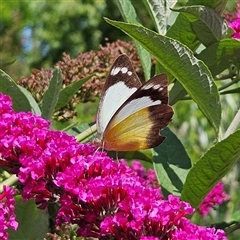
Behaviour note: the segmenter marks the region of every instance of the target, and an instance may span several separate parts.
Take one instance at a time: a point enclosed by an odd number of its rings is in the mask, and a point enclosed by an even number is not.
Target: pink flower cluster
[[[236,3],[236,8],[237,12],[234,14],[234,18],[232,21],[232,19],[228,22],[228,26],[232,29],[233,29],[234,32],[231,37],[236,39],[240,39],[240,3]]]
[[[222,182],[217,183],[215,186],[209,193],[205,198],[201,204],[198,210],[202,216],[206,216],[212,208],[213,208],[217,205],[219,205],[230,200],[230,196],[226,194],[224,190],[224,186]]]
[[[0,164],[8,167],[9,171],[17,175],[22,186],[22,194],[24,199],[34,198],[37,204],[44,209],[50,201],[58,203],[60,208],[57,215],[57,224],[74,223],[79,226],[78,235],[85,237],[94,237],[104,239],[179,239],[202,239],[215,240],[226,239],[224,231],[198,226],[192,223],[184,216],[193,214],[194,210],[188,203],[180,201],[179,197],[171,196],[165,201],[156,185],[152,188],[151,179],[154,180],[153,172],[149,173],[147,178],[143,176],[144,172],[135,166],[134,170],[124,164],[115,162],[104,153],[96,151],[91,145],[77,143],[74,137],[68,136],[65,132],[53,131],[48,129],[50,123],[38,116],[28,113],[16,113],[12,110],[10,97],[0,94]],[[4,234],[5,229],[1,228],[0,233]]]
[[[138,176],[145,179],[146,181],[146,185],[150,186],[154,188],[158,188],[159,192],[161,189],[161,188],[158,182],[157,177],[154,170],[149,168],[147,172],[145,168],[139,161],[133,160],[132,160],[131,164],[132,164],[131,168],[136,172]],[[123,164],[123,161],[122,162]]]
[[[206,216],[210,211],[210,210],[215,208],[217,206],[229,201],[230,200],[230,196],[224,191],[224,185],[221,181],[214,186],[214,187],[208,194],[197,209],[202,216]],[[136,171],[137,175],[145,179],[148,185],[154,188],[156,188],[160,189],[160,185],[158,183],[156,175],[154,170],[150,169],[146,172],[146,170],[143,165],[140,162],[132,160],[132,166],[131,168],[135,171]]]
[[[16,221],[16,217],[14,213],[14,208],[15,210],[14,203],[15,205],[14,193],[13,189],[5,186],[3,187],[3,191],[0,195],[0,239],[5,240],[9,239],[8,238],[8,233],[6,232],[9,227],[15,230],[17,229],[18,225],[18,224]]]
[[[236,39],[240,39],[240,18],[234,20],[228,24],[230,28],[231,28],[235,31],[234,32],[231,37]]]
[[[77,161],[63,173],[59,173],[56,178],[56,185],[65,190],[60,201],[60,208],[57,219],[58,224],[69,222],[79,225],[78,235],[85,237],[90,237],[112,239],[170,239],[174,240],[189,239],[226,239],[223,231],[212,228],[208,228],[200,227],[191,223],[185,216],[193,214],[194,210],[188,203],[180,201],[179,197],[170,195],[168,200],[164,200],[158,188],[153,188],[145,185],[148,183],[141,177],[137,176],[136,172],[124,165],[117,163],[106,157],[101,160],[94,158],[88,158],[83,162]]]

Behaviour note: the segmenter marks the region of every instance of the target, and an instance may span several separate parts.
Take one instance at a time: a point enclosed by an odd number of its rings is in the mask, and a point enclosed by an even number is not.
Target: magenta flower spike
[[[103,152],[96,151],[92,145],[78,143],[73,136],[70,136],[63,132],[49,130],[50,123],[42,118],[31,113],[21,112],[17,113],[13,111],[10,97],[0,94],[0,164],[5,166],[12,173],[16,174],[22,187],[22,195],[25,201],[33,197],[41,209],[46,208],[49,203],[54,202],[60,205],[56,220],[59,225],[69,223],[78,225],[77,236],[88,237],[93,237],[101,239],[140,239],[144,240],[151,239],[183,239],[222,240],[226,239],[224,231],[195,225],[185,216],[193,214],[194,210],[189,203],[181,201],[179,197],[171,195],[167,199],[163,199],[161,190],[155,180],[154,173],[150,171],[146,173],[140,164],[133,163],[133,170],[124,163],[114,161]],[[4,202],[12,210],[14,202],[9,200]],[[16,230],[17,224],[13,216],[10,224]],[[4,228],[0,232],[5,233]],[[9,215],[14,216],[11,211]]]

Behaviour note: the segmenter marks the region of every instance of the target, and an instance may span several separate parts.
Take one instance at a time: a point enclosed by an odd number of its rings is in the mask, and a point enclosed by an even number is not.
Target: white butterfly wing
[[[101,139],[108,124],[116,112],[129,97],[142,85],[136,73],[135,72],[129,59],[126,55],[120,55],[115,61],[111,68],[106,80],[104,87],[102,91],[101,99],[99,105],[97,117],[97,130],[100,135]]]
[[[124,151],[133,151],[141,149],[145,149],[154,147],[160,144],[164,139],[164,137],[160,135],[160,129],[164,128],[171,120],[173,113],[172,107],[168,105],[168,94],[167,87],[168,83],[167,76],[164,74],[155,76],[146,83],[142,85],[132,66],[131,62],[126,55],[121,55],[116,60],[111,68],[104,86],[98,110],[97,119],[97,130],[99,135],[99,141],[96,142],[96,146],[99,146],[107,150]]]
[[[143,85],[126,100],[113,116],[106,128],[103,137],[103,145],[106,150],[125,151],[133,151],[141,149],[145,149],[154,147],[160,144],[164,139],[164,137],[160,135],[160,130],[166,126],[171,120],[173,113],[172,107],[168,105],[167,80],[167,76],[163,74],[154,77]]]

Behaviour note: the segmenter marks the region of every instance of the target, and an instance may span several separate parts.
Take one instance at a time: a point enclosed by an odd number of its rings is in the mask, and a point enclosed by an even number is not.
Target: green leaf
[[[117,27],[133,38],[139,41],[149,52],[153,54],[163,67],[175,77],[182,85],[188,93],[197,104],[199,108],[209,121],[214,128],[217,135],[218,134],[221,117],[221,107],[219,101],[219,93],[210,72],[203,62],[197,59],[191,51],[179,42],[166,36],[162,36],[144,27],[126,23],[114,21],[106,19],[107,22]]]
[[[11,229],[9,229],[9,239],[14,240],[33,239],[37,240],[41,240],[45,237],[47,232],[49,232],[48,225],[49,227],[49,216],[47,210],[39,210],[33,200],[29,200],[28,202],[23,202],[22,198],[19,195],[16,199],[15,209],[15,213],[17,217],[17,220],[19,224],[18,229],[15,231]]]
[[[180,41],[180,42],[188,47],[193,51],[195,51],[198,47],[200,44],[200,42],[193,31],[193,30],[189,21],[186,16],[182,15],[184,14],[179,14],[175,22],[168,30],[166,34],[166,36],[173,38]]]
[[[176,81],[175,82],[173,86],[169,92],[169,101],[170,105],[173,105],[183,98],[185,95],[186,97],[187,92],[186,91],[183,87],[180,82]]]
[[[19,85],[18,86],[19,88],[24,94],[27,98],[31,106],[32,111],[33,113],[38,115],[41,116],[41,111],[39,106],[35,100],[32,96],[30,92],[26,89]]]
[[[221,15],[224,11],[226,8],[228,0],[217,0],[213,1],[209,0],[208,2],[210,2],[210,6],[207,7],[212,7],[217,13]]]
[[[91,75],[76,81],[69,85],[64,88],[60,91],[58,101],[56,105],[55,110],[58,110],[67,105],[69,101],[73,98],[74,95],[84,83],[88,81],[93,75]]]
[[[240,129],[222,141],[217,143],[205,153],[193,167],[190,171],[188,175],[182,191],[181,199],[190,203],[193,207],[197,207],[208,193],[220,180],[231,168],[234,164],[240,157]]]
[[[132,1],[126,0],[117,0],[118,7],[125,21],[130,22],[128,23],[132,23],[139,24],[139,21],[137,19],[137,14],[131,2]]]
[[[189,0],[187,3],[187,5],[202,5],[207,7],[212,8],[219,14],[222,14],[226,7],[227,1],[229,0]]]
[[[158,33],[164,35],[166,34],[167,26],[167,21],[169,16],[171,12],[170,8],[172,8],[177,2],[177,0],[166,1],[152,0],[143,0],[144,3],[154,23]]]
[[[188,6],[190,7],[185,7],[174,10],[183,13],[187,18],[191,24],[193,30],[196,35],[201,42],[202,43],[206,46],[208,46],[222,39],[227,35],[228,27],[227,23],[226,22],[214,9],[202,6]]]
[[[23,111],[25,112],[32,111],[31,106],[26,95],[22,92],[18,86],[9,75],[7,75],[4,71],[0,70],[0,92],[2,92],[4,94],[11,96],[13,104],[13,109],[17,112]]]
[[[235,39],[222,39],[222,40],[213,44],[202,51],[198,56],[198,58],[204,61],[206,65],[207,65],[214,76],[220,73],[227,68],[232,64],[234,64],[240,61],[240,41],[239,41]]]
[[[138,55],[140,59],[142,68],[144,72],[144,76],[146,81],[150,79],[151,75],[151,66],[152,66],[151,62],[151,58],[149,52],[147,51],[140,45],[135,41],[134,40],[136,48],[137,49]]]
[[[168,128],[163,129],[160,134],[167,137],[164,142],[157,147],[153,149],[153,164],[157,177],[162,189],[162,191],[165,197],[169,194],[180,195],[188,172],[191,167],[191,161],[179,139],[177,138],[175,134],[171,132]]]
[[[3,62],[3,59],[0,59],[0,68],[4,68],[5,67],[13,64],[16,60],[17,59],[11,60],[9,60],[5,62]]]
[[[140,24],[138,20],[136,12],[130,0],[119,0],[117,1],[119,9],[125,21],[131,23]],[[147,81],[150,77],[151,71],[151,60],[149,52],[144,49],[138,42],[134,40],[134,43],[136,47],[141,63],[144,73],[145,78]]]
[[[134,159],[140,160],[144,162],[144,164],[149,163],[147,164],[152,164],[152,155],[150,149],[149,151],[145,150],[140,150],[142,151],[133,151],[119,152],[116,154],[117,153],[113,151],[109,151],[108,154],[108,156],[112,157],[114,159],[124,159],[130,161],[132,161]]]
[[[200,44],[200,42],[197,38],[192,28],[191,24],[187,18],[187,17],[180,13],[173,25],[170,27],[167,33],[167,36],[175,39],[180,41],[183,44],[187,46],[192,50],[195,51]],[[207,7],[212,8],[218,13],[221,14],[225,8],[227,0],[189,0],[187,3],[188,6],[193,5],[203,5]]]
[[[45,93],[43,97],[42,108],[42,117],[46,119],[51,119],[52,116],[54,112],[57,102],[58,102],[60,90],[62,86],[62,81],[61,70],[58,68],[56,68],[53,72],[53,76],[50,82],[49,88],[48,89]]]

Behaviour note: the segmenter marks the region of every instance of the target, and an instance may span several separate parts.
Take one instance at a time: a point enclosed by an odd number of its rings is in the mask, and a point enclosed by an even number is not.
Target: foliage
[[[145,78],[150,76],[153,70],[150,59],[150,54],[156,58],[155,73],[164,72],[168,74],[170,86],[170,104],[174,105],[176,122],[169,125],[170,129],[164,129],[163,134],[167,139],[163,144],[153,149],[151,153],[147,152],[140,152],[134,155],[125,154],[124,157],[132,160],[135,155],[141,160],[152,160],[157,178],[161,185],[163,196],[171,198],[171,194],[180,196],[183,201],[190,203],[193,207],[198,208],[204,199],[219,181],[237,166],[237,161],[240,156],[240,146],[239,113],[235,105],[236,116],[229,120],[224,114],[229,111],[227,94],[231,102],[239,101],[239,83],[240,40],[231,38],[231,32],[226,21],[221,17],[226,5],[226,0],[204,1],[190,1],[184,6],[178,8],[174,7],[175,0],[167,2],[169,6],[157,1],[143,0],[157,31],[154,31],[141,25],[137,14],[130,0],[118,0],[118,6],[126,22],[117,21],[105,18],[106,22],[121,30],[133,39],[142,64]],[[43,95],[43,100],[41,106],[33,99],[29,93],[13,81],[3,70],[0,75],[1,81],[0,92],[11,95],[13,100],[13,106],[16,111],[32,111],[50,120],[58,106],[66,105],[76,92],[72,90],[72,84],[66,86],[64,91],[69,94],[61,94],[62,77],[60,68],[55,68],[49,89]],[[210,222],[216,227],[220,225],[229,233],[238,228],[240,221],[236,218],[234,223],[228,218],[226,223]],[[195,136],[199,136],[198,142],[203,142],[200,138],[206,139],[205,147],[197,146],[191,146],[192,139],[185,137],[190,135],[189,130],[196,131]],[[198,113],[194,123],[195,127],[185,129],[185,136],[176,136],[182,133],[181,124],[192,121],[191,115]],[[61,212],[69,208],[67,195],[63,203],[67,206],[61,206]],[[75,175],[73,166],[67,170],[70,174],[61,176],[67,179],[71,174]],[[46,199],[42,195],[36,199],[43,205],[46,204]],[[70,189],[65,180],[58,184],[64,189]],[[169,27],[170,15],[176,19]],[[192,149],[201,148],[195,155]],[[66,168],[59,163],[58,168]],[[237,97],[231,93],[238,93]],[[64,140],[59,138],[60,144]],[[73,141],[68,141],[75,146]],[[169,7],[174,8],[170,12]],[[205,131],[202,135],[199,131]],[[205,129],[198,127],[202,125]],[[55,201],[56,196],[52,195]],[[81,81],[86,82],[86,78]],[[81,236],[85,236],[83,231]],[[208,132],[211,136],[207,137]],[[80,88],[81,84],[76,87]]]
[[[139,65],[137,72],[141,80],[143,77],[143,72],[140,66],[140,62],[133,44],[132,42],[117,41],[112,43],[108,43],[103,48],[101,45],[98,51],[92,51],[84,53],[80,53],[76,58],[72,58],[68,55],[64,54],[61,60],[56,63],[55,66],[61,69],[63,81],[63,88],[69,87],[61,92],[61,94],[66,93],[71,89],[75,92],[72,94],[68,93],[69,99],[67,106],[64,101],[57,104],[56,109],[54,116],[57,119],[61,121],[71,118],[76,115],[76,111],[81,117],[81,122],[88,122],[80,113],[77,106],[79,103],[94,102],[96,97],[100,95],[103,83],[110,67],[110,63],[121,53],[127,54],[135,64]],[[30,91],[35,100],[41,104],[43,97],[49,86],[53,71],[53,69],[44,69],[38,70],[34,69],[29,77],[22,77],[18,82],[19,85]],[[85,83],[80,79],[85,79],[85,78],[90,80]]]
[[[75,57],[81,52],[92,50],[97,48],[101,42],[105,42],[104,38],[107,37],[111,39],[112,37],[107,35],[107,31],[108,26],[103,20],[103,16],[111,14],[112,8],[116,6],[112,5],[106,5],[106,0],[93,0],[89,1],[79,0],[64,2],[66,1],[33,1],[29,2],[18,0],[13,2],[3,1],[1,3],[2,14],[1,15],[0,39],[1,43],[0,49],[1,53],[1,65],[6,71],[10,71],[14,73],[13,77],[18,79],[20,75],[27,75],[31,68],[50,67],[58,61],[64,52]],[[106,32],[103,39],[102,34]],[[13,62],[13,66],[9,64]]]

